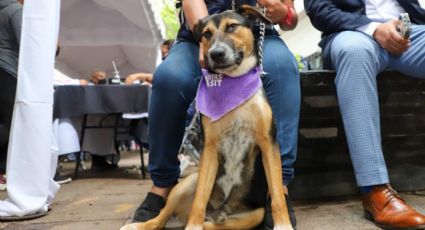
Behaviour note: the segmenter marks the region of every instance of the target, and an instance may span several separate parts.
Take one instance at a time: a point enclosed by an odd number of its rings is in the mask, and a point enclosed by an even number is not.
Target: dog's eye
[[[212,33],[208,30],[204,32],[203,31],[202,36],[205,37],[207,39],[211,38],[212,37]]]
[[[226,32],[231,33],[235,31],[240,25],[241,24],[233,23],[229,25],[228,25],[226,29]]]

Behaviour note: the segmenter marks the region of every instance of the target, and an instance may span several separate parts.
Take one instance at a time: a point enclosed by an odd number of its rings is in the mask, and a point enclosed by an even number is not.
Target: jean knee
[[[169,65],[160,65],[155,72],[153,78],[153,91],[160,92],[168,95],[177,94],[183,92],[184,94],[189,93],[193,94],[196,90],[197,82],[196,78],[190,72],[184,71],[180,71],[173,67]]]
[[[352,63],[365,62],[376,62],[376,65],[378,60],[379,46],[375,41],[366,35],[360,32],[347,31],[341,33],[332,41],[331,50],[331,56],[332,62],[335,67],[340,62],[347,60]]]

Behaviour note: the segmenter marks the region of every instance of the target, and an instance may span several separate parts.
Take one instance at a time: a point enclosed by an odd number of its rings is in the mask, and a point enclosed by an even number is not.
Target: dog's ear
[[[272,23],[270,19],[268,18],[262,13],[260,8],[254,7],[250,5],[242,5],[235,11],[239,14],[247,18],[252,21],[254,21],[257,19],[269,24],[271,24]]]
[[[210,16],[208,16],[204,18],[199,20],[194,26],[192,31],[193,37],[198,43],[201,42],[202,38],[202,32],[204,28],[209,17]]]

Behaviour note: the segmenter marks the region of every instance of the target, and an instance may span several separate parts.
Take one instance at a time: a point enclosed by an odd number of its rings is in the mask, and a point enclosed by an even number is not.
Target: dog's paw
[[[187,225],[185,228],[185,230],[203,230],[203,226],[201,225]]]
[[[223,211],[215,211],[208,213],[206,217],[206,220],[211,222],[220,224],[224,223],[227,219],[227,214]]]
[[[160,229],[157,225],[153,224],[145,223],[134,223],[123,226],[119,229],[122,230],[156,230]]]
[[[275,225],[273,229],[274,230],[293,230],[292,226],[290,225]]]
[[[121,227],[120,230],[137,230],[139,229],[138,225],[140,224],[136,223],[132,223],[134,224],[129,224]]]

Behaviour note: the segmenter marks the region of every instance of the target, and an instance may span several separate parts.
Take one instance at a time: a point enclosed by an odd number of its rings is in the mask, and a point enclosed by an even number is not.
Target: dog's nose
[[[225,49],[220,47],[219,47],[215,48],[216,49],[210,51],[210,56],[213,61],[219,61],[223,59],[225,55]]]

